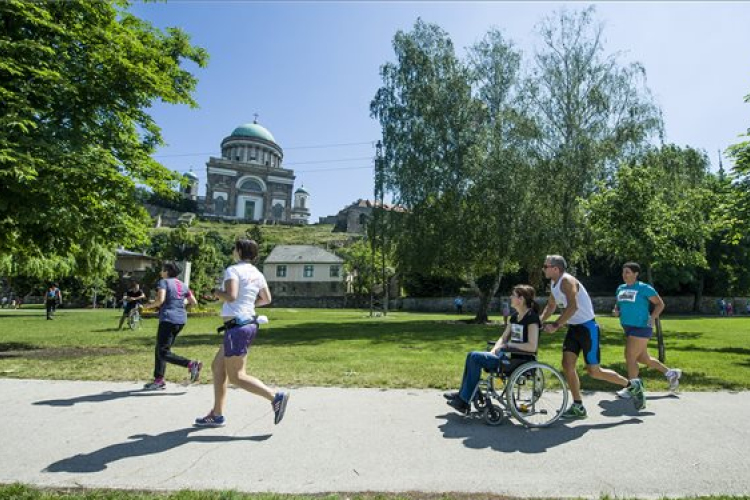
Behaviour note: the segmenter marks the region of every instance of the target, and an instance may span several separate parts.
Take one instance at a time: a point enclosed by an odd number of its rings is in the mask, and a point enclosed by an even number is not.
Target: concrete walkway
[[[750,393],[723,393],[649,394],[647,410],[637,414],[629,402],[617,400],[612,392],[586,395],[590,419],[529,431],[512,422],[495,427],[454,414],[437,391],[318,388],[293,389],[285,421],[274,427],[270,403],[237,390],[230,391],[226,428],[198,429],[191,426],[193,419],[206,413],[212,404],[211,386],[171,386],[164,392],[142,392],[140,383],[68,382],[0,379],[0,393],[5,404],[0,422],[0,483],[21,482],[42,486],[163,490],[194,489],[231,489],[249,492],[309,493],[378,491],[383,492],[484,492],[516,496],[649,497],[750,493]]]

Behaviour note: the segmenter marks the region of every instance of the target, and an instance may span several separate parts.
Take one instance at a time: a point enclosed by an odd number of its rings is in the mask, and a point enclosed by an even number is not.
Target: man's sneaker
[[[155,380],[152,382],[144,385],[144,389],[149,390],[164,390],[166,385],[164,381],[162,380]]]
[[[285,413],[289,397],[289,392],[277,392],[272,403],[274,414],[274,423],[279,424],[283,418]]]
[[[470,414],[471,406],[465,402],[459,397],[455,397],[457,398],[447,400],[447,404],[459,412],[465,415]]]
[[[630,382],[630,387],[628,388],[633,399],[634,405],[637,410],[641,410],[646,407],[646,403],[643,384],[640,379],[632,379]]]
[[[221,427],[225,425],[226,421],[225,416],[220,416],[214,415],[212,410],[206,417],[200,418],[196,418],[194,425],[200,427]]]
[[[448,391],[443,394],[443,396],[446,400],[450,400],[455,399],[459,397],[459,391]]]
[[[631,399],[632,397],[629,388],[625,387],[616,393],[619,398],[624,399]]]
[[[190,380],[191,383],[195,383],[199,381],[200,374],[203,364],[202,362],[195,360],[197,361],[191,361],[188,367],[189,370]]]
[[[678,369],[671,369],[665,374],[669,382],[669,392],[676,392],[679,386],[679,382],[682,374],[682,370]]]
[[[587,412],[584,406],[580,404],[573,403],[561,416],[561,418],[566,419],[583,419],[587,418]]]

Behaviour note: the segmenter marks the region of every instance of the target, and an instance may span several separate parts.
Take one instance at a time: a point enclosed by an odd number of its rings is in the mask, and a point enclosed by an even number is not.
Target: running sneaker
[[[189,370],[190,380],[191,383],[195,383],[199,381],[200,374],[203,364],[203,363],[197,360],[195,361],[191,361],[188,367]]]
[[[165,382],[162,380],[155,380],[152,382],[144,385],[144,389],[149,390],[164,390],[166,386]]]
[[[447,400],[455,399],[459,397],[459,391],[448,391],[443,394],[443,397]]]
[[[616,393],[619,398],[624,399],[631,399],[632,397],[629,388],[625,387],[624,388],[620,390]]]
[[[274,423],[279,424],[283,418],[285,413],[289,397],[289,392],[277,392],[272,403],[274,414]]]
[[[194,425],[198,427],[221,427],[225,425],[226,421],[225,416],[220,416],[214,415],[212,410],[207,416],[200,418],[195,419]]]
[[[575,419],[583,419],[587,418],[587,412],[584,406],[580,404],[573,403],[561,416],[561,418],[570,420]]]
[[[632,379],[630,382],[630,387],[628,388],[630,392],[636,409],[641,410],[646,407],[646,403],[643,382],[639,379]]]
[[[665,374],[669,382],[669,392],[676,392],[678,389],[682,373],[682,369],[671,369]]]

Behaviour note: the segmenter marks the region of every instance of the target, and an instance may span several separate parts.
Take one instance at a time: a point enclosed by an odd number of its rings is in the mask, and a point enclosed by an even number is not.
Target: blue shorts
[[[588,365],[600,365],[600,345],[599,338],[600,330],[595,320],[591,320],[581,324],[569,324],[567,333],[563,343],[563,352],[571,352],[578,356],[582,350],[585,362]]]
[[[246,356],[258,330],[258,325],[254,323],[253,323],[225,330],[223,344],[225,357],[240,356]]]
[[[626,336],[630,336],[634,337],[650,339],[653,335],[653,331],[652,327],[648,326],[644,327],[639,327],[623,325],[623,328]]]

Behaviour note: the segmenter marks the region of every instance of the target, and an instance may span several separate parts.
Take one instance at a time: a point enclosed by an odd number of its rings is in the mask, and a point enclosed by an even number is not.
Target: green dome
[[[185,177],[187,177],[192,180],[198,181],[199,179],[199,178],[191,169],[189,172],[184,174]]]
[[[276,142],[272,134],[264,127],[256,123],[248,123],[238,127],[232,132],[231,136],[253,137],[263,139],[274,143]]]
[[[306,190],[302,187],[299,187],[295,192],[295,194],[300,193],[306,194],[309,195],[308,191]]]

